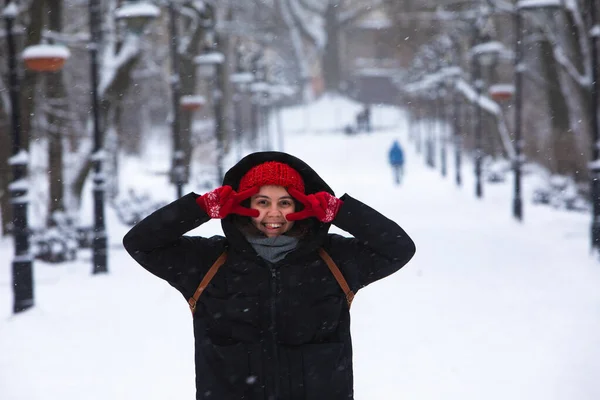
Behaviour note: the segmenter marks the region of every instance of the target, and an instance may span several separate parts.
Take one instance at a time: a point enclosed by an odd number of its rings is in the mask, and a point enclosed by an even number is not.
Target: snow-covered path
[[[428,399],[443,400],[597,400],[600,396],[600,289],[600,264],[588,255],[589,216],[533,207],[526,200],[524,224],[518,224],[510,218],[511,182],[485,187],[484,200],[475,199],[470,165],[463,166],[464,186],[457,189],[451,176],[443,179],[438,170],[427,169],[406,138],[406,123],[401,113],[390,109],[374,109],[373,121],[391,127],[368,135],[344,136],[340,133],[324,133],[329,123],[343,124],[342,115],[350,118],[359,105],[325,99],[308,110],[289,111],[284,115],[286,151],[306,160],[339,195],[347,192],[400,223],[414,239],[417,245],[417,256],[400,272],[359,292],[352,309],[356,400]],[[60,400],[193,399],[194,393],[192,321],[184,299],[173,288],[142,270],[123,252],[119,241],[128,228],[119,225],[109,209],[110,275],[91,277],[90,252],[81,252],[77,262],[54,266],[35,262],[37,307],[22,315],[11,317],[10,266],[11,243],[0,240],[0,280],[0,398],[8,400]],[[400,138],[407,153],[406,179],[401,187],[395,187],[385,158],[392,139]],[[130,160],[123,180],[132,185],[149,185],[160,197],[174,192],[161,177],[146,178],[135,160]],[[220,233],[220,223],[213,221],[193,232],[208,235]],[[525,181],[526,194],[531,189]]]

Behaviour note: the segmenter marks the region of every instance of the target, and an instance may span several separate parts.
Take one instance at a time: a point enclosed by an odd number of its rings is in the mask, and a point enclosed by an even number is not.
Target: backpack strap
[[[319,248],[319,254],[326,263],[340,286],[345,294],[348,306],[350,309],[354,296],[354,292],[350,288],[348,284],[343,275],[339,269],[336,264],[330,256],[323,248]]]
[[[194,294],[188,301],[189,307],[193,315],[195,311],[198,299],[218,270],[225,262],[227,258],[227,253],[223,252],[217,259],[206,274],[197,288]]]
[[[225,262],[227,258],[227,253],[223,252],[213,264],[198,286],[193,296],[188,301],[191,312],[194,314],[198,300],[200,296],[206,288],[218,270]],[[354,297],[354,293],[349,286],[343,275],[333,260],[323,248],[319,248],[319,255],[324,260],[327,265],[345,294],[348,307],[350,308]]]

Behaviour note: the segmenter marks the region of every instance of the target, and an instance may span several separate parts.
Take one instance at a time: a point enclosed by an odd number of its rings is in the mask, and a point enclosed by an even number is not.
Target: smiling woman
[[[192,309],[195,335],[196,399],[245,400],[351,400],[353,396],[352,349],[350,334],[350,305],[355,292],[373,282],[394,273],[408,262],[415,252],[414,243],[400,226],[366,205],[346,194],[339,198],[314,170],[297,158],[281,152],[260,152],[248,155],[226,173],[222,187],[201,195],[191,193],[158,210],[134,226],[123,239],[124,246],[133,258],[150,272],[164,279],[181,292]],[[206,238],[184,234],[213,218],[220,219],[225,236]],[[327,233],[332,223],[355,237],[346,237]]]
[[[293,199],[284,186],[269,185],[261,186],[260,191],[256,195],[252,196],[250,204],[252,209],[257,209],[260,213],[258,217],[252,218],[252,222],[255,227],[267,237],[273,237],[281,235],[290,230],[293,226],[295,222],[286,220],[286,215],[295,212],[295,204]]]

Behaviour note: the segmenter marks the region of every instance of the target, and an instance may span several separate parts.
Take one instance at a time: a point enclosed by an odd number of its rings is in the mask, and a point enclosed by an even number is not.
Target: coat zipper
[[[271,264],[268,265],[271,273],[271,281],[270,286],[271,290],[270,303],[270,315],[271,319],[269,329],[271,335],[272,347],[273,367],[274,395],[273,400],[279,400],[280,394],[280,381],[279,361],[277,344],[278,346],[278,340],[276,326],[276,303],[278,283],[278,273],[276,268]]]

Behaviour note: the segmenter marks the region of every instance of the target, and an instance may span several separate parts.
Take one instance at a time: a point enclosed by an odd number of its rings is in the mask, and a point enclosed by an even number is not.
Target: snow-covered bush
[[[589,205],[580,194],[576,184],[572,178],[560,175],[552,175],[546,180],[541,182],[534,188],[532,200],[534,204],[547,204],[553,207],[573,211],[588,211]]]
[[[146,193],[139,195],[132,189],[128,189],[126,197],[117,198],[112,205],[115,209],[119,219],[124,225],[132,226],[148,215],[166,204],[164,202],[153,200],[150,195]]]
[[[78,245],[77,234],[77,228],[74,219],[62,212],[55,212],[52,216],[54,226],[36,231],[32,232],[31,249],[34,258],[51,263],[58,263],[75,260],[77,256]]]
[[[500,183],[505,181],[507,175],[511,170],[511,161],[504,159],[498,159],[496,160],[492,160],[488,162],[484,165],[484,172],[487,182],[492,183]]]

